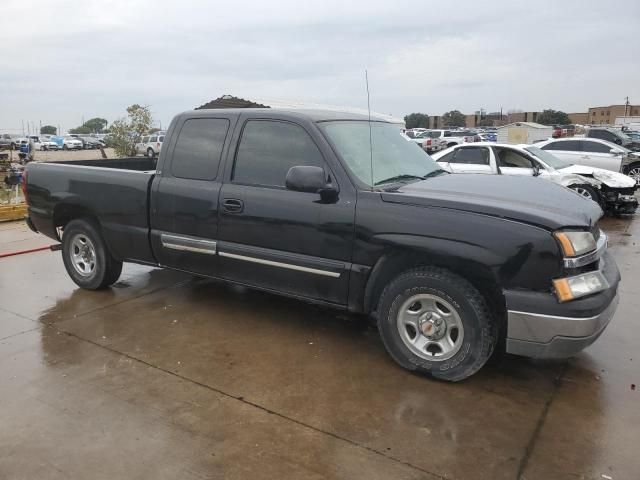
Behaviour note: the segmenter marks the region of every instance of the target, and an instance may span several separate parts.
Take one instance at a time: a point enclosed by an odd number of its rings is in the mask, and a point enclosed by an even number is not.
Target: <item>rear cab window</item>
[[[277,187],[284,188],[287,173],[292,166],[316,166],[326,168],[322,154],[317,146],[306,130],[296,124],[284,121],[262,120],[248,120],[243,129],[235,160],[232,177],[234,183],[258,186]]]
[[[178,135],[173,152],[171,166],[171,173],[174,177],[201,180],[211,180],[216,179],[226,137],[229,129],[229,120],[214,118],[192,118],[185,121]]]

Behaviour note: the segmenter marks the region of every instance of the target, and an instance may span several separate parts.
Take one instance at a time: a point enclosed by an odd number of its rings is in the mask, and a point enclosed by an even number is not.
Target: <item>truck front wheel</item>
[[[75,283],[82,288],[95,290],[104,288],[116,282],[121,274],[122,263],[114,258],[108,250],[96,224],[88,219],[77,219],[71,221],[65,226],[62,241],[62,251],[63,261],[68,274]]]
[[[483,296],[466,280],[444,269],[431,267],[421,267],[403,273],[387,286],[380,298],[378,306],[378,327],[384,344],[391,357],[404,368],[448,381],[460,381],[474,374],[486,363],[493,351],[498,339],[498,327]]]

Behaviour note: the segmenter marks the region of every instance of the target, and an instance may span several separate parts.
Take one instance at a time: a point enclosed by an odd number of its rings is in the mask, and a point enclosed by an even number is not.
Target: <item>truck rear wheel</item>
[[[82,288],[94,290],[101,289],[111,285],[117,281],[122,271],[122,263],[114,258],[108,250],[96,224],[88,219],[77,219],[71,221],[65,226],[62,241],[62,251],[63,261],[68,274],[75,283]]]
[[[498,326],[491,313],[483,296],[466,280],[444,269],[431,267],[422,267],[402,273],[386,287],[380,298],[378,306],[378,327],[384,344],[391,357],[404,368],[448,381],[460,381],[476,373],[487,362],[495,347],[498,336]]]

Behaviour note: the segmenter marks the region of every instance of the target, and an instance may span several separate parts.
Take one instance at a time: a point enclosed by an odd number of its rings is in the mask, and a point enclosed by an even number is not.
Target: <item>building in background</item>
[[[640,116],[640,105],[622,104],[615,105],[596,107],[590,107],[588,110],[588,124],[597,125],[614,125],[617,117],[625,117]]]
[[[589,117],[588,113],[584,112],[586,113],[568,113],[569,119],[570,117],[571,124],[578,125],[586,125],[590,122],[588,122]]]

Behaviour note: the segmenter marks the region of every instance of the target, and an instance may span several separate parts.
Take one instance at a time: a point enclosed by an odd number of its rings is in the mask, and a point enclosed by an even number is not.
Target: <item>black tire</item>
[[[636,184],[640,186],[640,162],[636,162],[626,166],[623,171],[625,174],[636,180]]]
[[[597,191],[592,186],[584,184],[578,184],[576,185],[570,185],[569,188],[575,191],[582,196],[586,198],[590,199],[599,204],[600,204],[600,197]]]
[[[153,149],[152,148],[148,148],[146,153],[148,158],[153,158],[155,157],[155,153]]]
[[[85,289],[96,290],[110,286],[119,279],[122,269],[122,262],[115,259],[108,250],[96,223],[88,219],[74,219],[65,226],[62,241],[62,255],[64,264],[68,274],[77,285]],[[84,238],[89,240],[94,252],[94,266],[89,273],[81,274],[72,258],[75,248],[73,243],[75,238]]]
[[[62,148],[64,150],[68,150],[69,148],[65,143]]]
[[[458,144],[454,142],[451,142],[447,144],[447,148],[448,148],[458,145]]]
[[[378,328],[386,349],[393,359],[405,369],[432,376],[444,380],[456,382],[467,378],[475,373],[487,362],[497,343],[499,329],[483,296],[469,282],[445,269],[432,267],[421,267],[406,272],[398,276],[384,289],[378,304]],[[416,295],[423,294],[439,297],[455,309],[463,326],[459,349],[450,358],[443,360],[425,358],[430,354],[425,351],[423,357],[417,355],[408,348],[401,336],[398,319],[398,313],[402,305]]]

